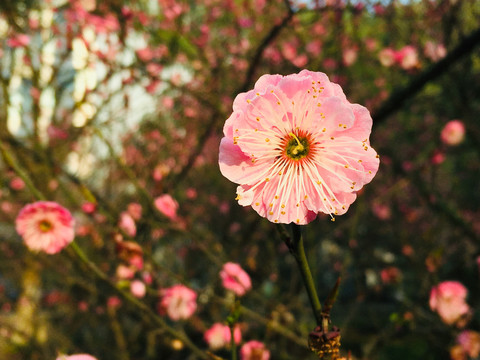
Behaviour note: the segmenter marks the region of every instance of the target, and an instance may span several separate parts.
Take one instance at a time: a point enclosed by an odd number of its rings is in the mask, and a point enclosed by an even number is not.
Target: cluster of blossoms
[[[385,48],[381,50],[378,56],[380,62],[383,66],[388,67],[392,66],[395,64],[406,70],[416,69],[419,65],[418,53],[416,49],[411,45],[407,45],[397,51],[391,48]]]
[[[324,73],[303,70],[299,73],[287,76],[275,75],[263,75],[256,83],[254,89],[238,95],[233,102],[233,112],[224,125],[224,136],[220,145],[219,163],[222,174],[233,182],[240,184],[237,189],[237,199],[240,205],[250,206],[262,216],[276,223],[308,224],[321,212],[333,216],[344,214],[356,198],[356,192],[373,179],[378,169],[379,157],[369,144],[372,120],[366,107],[348,102],[340,86],[331,82]]]

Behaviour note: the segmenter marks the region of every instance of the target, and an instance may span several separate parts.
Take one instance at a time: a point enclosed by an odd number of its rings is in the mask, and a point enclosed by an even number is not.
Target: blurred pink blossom
[[[396,52],[391,48],[387,47],[387,48],[382,49],[379,53],[378,57],[380,62],[383,66],[388,67],[392,66],[395,62],[395,60]]]
[[[457,322],[463,316],[469,313],[470,308],[465,301],[467,294],[467,290],[464,285],[456,281],[445,281],[436,286],[431,289],[429,303],[431,309],[437,312],[443,321],[447,324],[451,325]]]
[[[25,243],[30,250],[37,251],[43,251],[49,254],[57,253],[74,240],[74,219],[69,211],[55,202],[47,201],[40,201],[27,205],[21,210],[16,219],[16,230],[22,237]]]
[[[225,264],[220,272],[220,276],[222,280],[222,285],[227,289],[232,291],[239,296],[243,296],[246,292],[250,290],[252,285],[251,280],[248,274],[243,270],[239,264],[229,262]]]
[[[144,48],[136,50],[136,53],[139,59],[145,62],[148,62],[152,60],[154,56],[154,53],[152,49],[147,47],[145,48]]]
[[[442,44],[438,44],[434,42],[430,41],[425,42],[424,52],[425,56],[429,58],[434,61],[437,61],[445,57],[447,52],[445,46]]]
[[[179,284],[166,289],[162,289],[160,293],[161,297],[160,308],[160,313],[166,312],[169,317],[173,320],[187,319],[193,315],[197,307],[196,298],[197,300],[197,295],[195,291],[183,285]]]
[[[438,150],[435,150],[431,158],[431,160],[432,164],[437,165],[438,165],[444,162],[445,160],[445,155],[442,151]]]
[[[409,45],[405,46],[396,53],[396,59],[397,61],[403,69],[408,70],[415,68],[420,65],[419,64],[418,55],[417,51],[413,46]]]
[[[128,236],[133,237],[136,235],[136,225],[134,220],[131,215],[127,212],[122,212],[120,215],[119,225],[118,223],[119,228],[123,230]]]
[[[146,292],[146,284],[139,280],[135,280],[130,283],[130,290],[133,295],[138,298],[142,298],[145,296]]]
[[[381,279],[384,284],[394,284],[399,282],[401,275],[399,268],[393,266],[389,266],[381,270],[380,275]]]
[[[221,323],[216,323],[204,333],[204,339],[208,344],[210,349],[217,350],[226,347],[230,346],[231,336],[231,332],[229,326]],[[234,340],[236,344],[241,343],[241,333],[240,329],[238,325],[234,326]]]
[[[343,51],[343,57],[342,57],[344,65],[348,67],[349,66],[353,65],[356,61],[358,56],[358,49],[351,47],[349,47]]]
[[[129,203],[127,207],[127,211],[134,220],[140,220],[142,216],[142,206],[138,203]]]
[[[169,194],[165,194],[158,197],[154,200],[154,204],[158,211],[160,212],[167,217],[172,220],[176,219],[177,216],[178,204]]]
[[[318,56],[321,52],[322,48],[322,44],[320,40],[316,39],[311,41],[306,45],[306,51],[310,53],[310,54],[314,56]]]
[[[195,199],[197,197],[197,193],[196,189],[192,188],[187,188],[185,194],[188,199]]]
[[[151,285],[153,281],[153,278],[151,273],[146,271],[142,273],[142,278],[145,283],[149,285]]]
[[[247,342],[241,347],[240,352],[240,360],[270,360],[270,353],[263,343],[255,340]]]
[[[92,214],[96,209],[96,204],[92,202],[86,202],[81,205],[81,207],[82,211],[87,214]]]
[[[107,300],[107,307],[109,308],[116,309],[120,307],[122,303],[121,299],[119,297],[115,296],[110,296]]]
[[[10,180],[10,187],[14,190],[19,191],[24,189],[25,187],[25,183],[21,178],[17,176]]]
[[[134,276],[135,275],[135,271],[130,267],[123,264],[119,264],[116,270],[116,277],[119,279],[132,279]]]
[[[56,360],[97,360],[96,358],[90,355],[86,354],[77,354],[73,355],[62,355],[58,356]]]
[[[47,136],[48,134],[50,140],[64,140],[68,138],[68,132],[58,127],[51,125],[49,125],[47,129]]]
[[[463,142],[465,135],[465,127],[462,121],[458,120],[452,120],[447,123],[441,132],[440,137],[443,143],[447,145],[454,146],[458,145]]]
[[[30,38],[28,35],[24,34],[15,34],[15,35],[7,39],[7,46],[14,48],[22,47],[26,47],[30,42]]]
[[[391,211],[390,206],[376,202],[372,202],[372,211],[376,217],[380,219],[381,220],[387,220],[391,218]]]

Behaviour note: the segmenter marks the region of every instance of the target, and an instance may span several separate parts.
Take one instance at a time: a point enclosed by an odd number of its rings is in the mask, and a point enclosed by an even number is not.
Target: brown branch
[[[286,3],[288,6],[288,12],[281,22],[275,25],[265,37],[258,47],[253,57],[249,67],[247,73],[246,77],[243,83],[236,92],[237,94],[243,92],[247,91],[249,87],[252,82],[256,69],[262,57],[265,50],[270,44],[279,34],[282,29],[286,26],[293,16],[294,12],[287,0]]]
[[[480,43],[480,28],[479,28],[463,39],[459,44],[442,59],[431,66],[423,72],[414,77],[404,88],[401,88],[393,92],[390,96],[372,115],[373,120],[377,124],[382,122],[389,116],[400,109],[407,100],[415,96],[429,82],[437,78],[449,70],[452,65],[456,63],[459,59],[468,54]]]

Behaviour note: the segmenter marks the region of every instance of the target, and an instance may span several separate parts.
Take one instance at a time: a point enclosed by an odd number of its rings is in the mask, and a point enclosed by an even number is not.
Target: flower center
[[[297,161],[307,156],[309,151],[309,142],[307,137],[302,136],[298,137],[290,131],[289,135],[292,137],[287,141],[285,148],[285,153],[287,157],[296,161]]]
[[[53,227],[52,223],[50,221],[46,220],[43,220],[39,222],[39,227],[40,231],[45,232],[46,232],[50,231]]]

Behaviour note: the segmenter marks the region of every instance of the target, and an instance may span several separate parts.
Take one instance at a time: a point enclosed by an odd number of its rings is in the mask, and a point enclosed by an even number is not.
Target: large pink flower
[[[238,296],[243,296],[247,291],[251,289],[251,280],[248,274],[242,269],[240,265],[235,263],[229,262],[224,264],[220,272],[220,276],[222,280],[222,284],[226,289],[231,290]]]
[[[25,206],[18,215],[16,219],[16,230],[22,236],[27,247],[34,251],[43,251],[49,254],[57,253],[74,240],[74,220],[70,212],[55,202],[43,201],[39,201]]]
[[[434,311],[436,311],[445,323],[450,325],[454,324],[464,316],[468,314],[470,310],[469,306],[465,301],[468,292],[464,285],[456,281],[445,281],[436,286],[431,289],[429,302],[430,308]]]
[[[372,123],[371,116],[365,107],[348,102],[340,86],[331,82],[325,74],[304,70],[299,73],[287,76],[275,75],[264,75],[256,83],[254,89],[238,95],[233,104],[233,112],[226,122],[224,128],[224,136],[220,145],[219,163],[222,174],[230,180],[240,185],[237,189],[237,199],[240,205],[251,206],[262,216],[273,222],[306,224],[314,219],[320,211],[332,216],[344,214],[356,197],[356,192],[373,178],[378,169],[379,161],[377,154],[370,146],[369,139]]]
[[[196,311],[197,305],[196,301],[197,295],[195,291],[183,285],[180,284],[161,290],[162,299],[160,305],[160,309],[162,312],[166,312],[171,319],[176,321],[182,319],[188,319]]]

